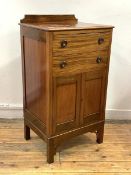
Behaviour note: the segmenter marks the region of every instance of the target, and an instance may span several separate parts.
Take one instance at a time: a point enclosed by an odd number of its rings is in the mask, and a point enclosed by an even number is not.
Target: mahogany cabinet
[[[93,24],[84,23],[78,22],[74,15],[26,15],[25,18],[20,21],[22,57],[23,83],[24,118],[24,132],[26,140],[30,139],[30,128],[44,140],[47,142],[47,162],[51,164],[54,160],[54,155],[58,146],[65,141],[66,143],[69,138],[88,132],[92,132],[96,133],[97,142],[102,143],[103,139],[105,115],[106,93],[108,77],[111,43],[113,26]]]

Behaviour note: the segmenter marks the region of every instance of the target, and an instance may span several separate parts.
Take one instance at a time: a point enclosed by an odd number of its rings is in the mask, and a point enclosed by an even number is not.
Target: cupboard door
[[[58,133],[66,131],[75,128],[77,125],[78,127],[79,117],[80,99],[80,75],[74,75],[76,76],[60,77],[55,77],[53,81],[53,127],[54,133]]]
[[[93,122],[97,122],[103,120],[104,120],[105,102],[105,97],[106,89],[105,91],[106,80],[106,76],[105,70],[94,71],[82,74],[82,97],[81,110],[81,114],[80,121],[81,119],[81,124],[89,124]]]

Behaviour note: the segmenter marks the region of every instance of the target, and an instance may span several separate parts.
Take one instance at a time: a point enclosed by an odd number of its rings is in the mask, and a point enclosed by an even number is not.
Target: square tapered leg
[[[97,131],[96,136],[97,138],[96,137],[96,142],[99,144],[103,143],[104,131],[104,125],[99,129]]]
[[[54,156],[56,152],[56,150],[54,146],[54,140],[50,139],[48,139],[47,142],[47,162],[49,163],[53,163],[54,161]]]
[[[25,123],[24,126],[24,136],[25,140],[29,140],[30,138],[30,129]]]

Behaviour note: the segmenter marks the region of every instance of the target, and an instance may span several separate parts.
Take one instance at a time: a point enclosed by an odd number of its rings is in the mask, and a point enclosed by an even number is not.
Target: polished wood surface
[[[82,79],[82,96],[83,102],[82,100],[81,115],[81,122],[85,123],[90,121],[90,123],[92,118],[92,122],[103,120],[104,120],[104,116],[103,116],[102,112],[105,106],[104,107],[104,102],[102,96],[104,91],[105,91],[106,75],[104,74],[106,74],[105,70],[102,70],[98,71],[94,71],[86,73],[83,74]],[[105,97],[104,98],[105,100]]]
[[[112,34],[112,26],[85,24],[78,22],[74,15],[26,15],[24,19],[20,22],[21,32],[22,58],[24,105],[24,133],[26,141],[30,139],[30,128],[47,143],[47,159],[48,163],[54,162],[54,157],[56,150],[62,143],[70,138],[89,132],[94,132],[96,135],[96,139],[97,143],[103,143],[104,125],[105,115],[106,93],[108,79],[108,75]]]
[[[46,31],[68,31],[72,30],[73,32],[74,28],[76,30],[88,30],[93,29],[91,30],[100,29],[110,29],[108,28],[112,29],[113,27],[114,26],[102,25],[89,23],[85,23],[81,22],[75,24],[71,24],[67,22],[68,23],[58,23],[58,22],[54,24],[52,23],[44,23],[46,24],[31,23],[32,24],[23,23],[22,26],[29,27],[37,29],[40,29]]]
[[[68,23],[72,23],[70,24],[75,23],[73,24],[77,23],[77,21],[76,17],[72,14],[73,15],[69,14],[71,15],[65,14],[67,15],[25,15],[24,19],[20,20],[21,23],[37,23],[37,26],[40,22],[40,24],[51,23],[56,23],[54,24],[59,23],[61,23],[65,24],[66,22]]]
[[[73,50],[75,53],[76,51],[79,53],[83,48],[83,51],[90,51],[101,50],[108,49],[108,46],[109,48],[112,33],[112,29],[99,29],[91,30],[93,29],[85,30],[75,30],[75,29],[72,31],[57,31],[53,32],[53,55],[56,56],[54,55],[58,56],[60,54],[58,53],[64,52],[64,54],[69,54],[67,53],[73,54],[72,49],[77,49],[77,50]],[[62,41],[65,40],[67,41],[67,45],[65,48],[61,49],[61,41]],[[104,39],[103,43],[99,44],[99,39],[102,38]],[[80,51],[79,49],[80,47]]]
[[[53,112],[53,116],[54,126],[53,124],[54,129],[54,133],[64,132],[70,130],[71,130],[77,126],[78,126],[79,120],[80,102],[80,77],[81,79],[80,75],[76,75],[74,76],[70,76],[60,77],[54,78],[53,89],[53,95],[54,93],[53,100],[53,105],[54,103]]]
[[[66,141],[61,145],[54,156],[55,160],[54,164],[48,164],[46,161],[46,145],[31,129],[31,140],[26,141],[23,137],[23,119],[12,119],[14,120],[6,119],[0,119],[0,175],[49,175],[131,175],[131,155],[130,157],[131,149],[131,141],[130,137],[131,133],[131,121],[124,121],[106,122],[105,125],[104,144],[95,144],[95,133],[87,133]]]
[[[76,74],[90,71],[98,69],[99,70],[106,68],[108,60],[108,52],[107,50],[105,51],[106,50],[99,52],[95,51],[90,53],[86,52],[85,55],[80,53],[75,56],[71,55],[67,56],[64,55],[60,57],[60,56],[53,58],[53,76],[57,76],[71,74]],[[100,65],[97,61],[98,57],[102,58],[101,59]],[[64,62],[66,63],[64,67],[65,68],[61,68],[61,64]]]
[[[109,58],[108,54],[110,46],[111,40],[112,31],[111,29],[105,30],[101,29],[99,32],[99,30],[91,31],[93,30],[85,31],[74,31],[58,32],[54,32],[53,35],[53,74],[54,76],[67,74],[67,72],[70,73],[81,73],[84,71],[88,71],[94,69],[101,69],[101,68],[106,66],[106,62],[107,63]],[[61,47],[61,43],[62,41],[66,41],[68,45],[64,48]],[[100,38],[104,39],[103,43],[99,44],[98,42]],[[61,67],[61,64],[64,62],[66,63],[63,70]],[[97,62],[98,58],[100,58],[100,64]]]
[[[21,26],[24,26],[33,28],[48,31],[56,31],[75,30],[81,30],[86,29],[84,30],[93,29],[111,29],[114,27],[110,25],[104,25],[88,23],[79,22],[75,17],[74,15],[25,15],[24,19],[21,20],[20,23]]]
[[[47,104],[45,99],[47,98],[46,87],[46,83],[47,66],[47,62],[45,54],[45,43],[25,37],[24,41],[25,55],[25,60],[26,78],[26,109],[33,113],[36,116],[45,124],[46,124],[47,108]]]

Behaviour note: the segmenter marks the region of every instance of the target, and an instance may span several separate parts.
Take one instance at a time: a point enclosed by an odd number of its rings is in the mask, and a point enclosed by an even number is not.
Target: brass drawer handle
[[[66,40],[62,40],[61,43],[61,48],[63,48],[67,47],[67,43],[68,44]]]
[[[98,42],[99,45],[103,43],[104,42],[104,38],[100,38],[99,37]]]
[[[98,64],[102,62],[102,58],[101,57],[97,57],[96,61]]]
[[[60,64],[60,68],[62,69],[66,67],[67,66],[67,62],[66,61],[62,61]]]

